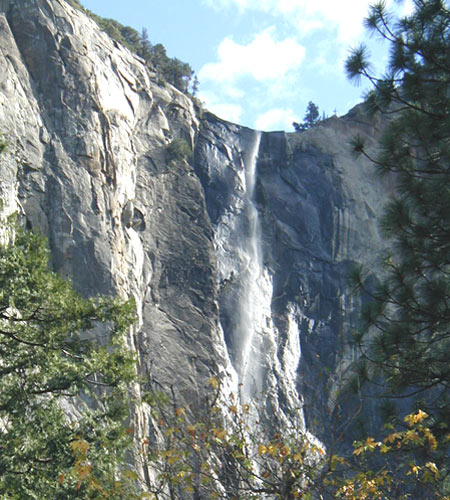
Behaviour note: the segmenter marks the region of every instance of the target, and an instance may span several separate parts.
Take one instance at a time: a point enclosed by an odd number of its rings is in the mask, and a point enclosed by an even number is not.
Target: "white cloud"
[[[228,97],[234,99],[241,99],[245,96],[245,92],[243,89],[230,85],[226,85],[223,89],[223,93]]]
[[[309,68],[313,68],[317,70],[318,74],[323,77],[329,77],[341,79],[345,79],[344,65],[347,58],[349,49],[344,45],[336,44],[334,40],[329,38],[325,38],[317,44],[314,56],[308,63]]]
[[[402,3],[400,14],[401,12],[401,16],[405,16],[409,15],[413,12],[414,8],[414,4],[412,0],[406,0]]]
[[[252,9],[252,10],[256,10],[269,11],[273,6],[274,0],[203,0],[203,3],[213,8],[217,9],[237,7],[241,11]]]
[[[221,118],[235,123],[239,123],[243,112],[242,106],[236,104],[226,103],[221,104],[219,103],[211,106],[208,109],[215,114]]]
[[[246,45],[237,43],[231,38],[225,38],[220,44],[218,50],[218,62],[207,64],[200,69],[199,74],[200,80],[209,80],[233,82],[241,77],[250,76],[259,81],[274,80],[285,76],[288,71],[299,67],[305,56],[305,48],[298,44],[294,37],[278,41],[273,38],[274,28],[269,28],[254,36],[252,41]]]
[[[243,107],[239,104],[224,102],[215,93],[200,91],[197,97],[205,104],[207,109],[221,118],[230,121],[234,123],[239,123],[241,119],[243,112]]]
[[[255,128],[258,130],[262,130],[266,131],[273,130],[284,130],[292,128],[292,124],[296,119],[296,115],[291,109],[275,108],[269,110],[262,114],[258,116],[255,122]]]
[[[374,2],[370,0],[241,0],[202,0],[208,5],[214,8],[237,8],[241,13],[247,10],[253,10],[262,11],[275,16],[282,16],[289,22],[297,28],[300,33],[307,34],[318,30],[337,31],[339,41],[343,43],[353,42],[363,31],[362,22],[368,12],[369,5]],[[395,0],[387,0],[388,7],[393,8],[398,12],[403,15],[411,12],[413,4],[412,0],[406,0],[399,6]]]
[[[362,20],[367,12],[367,8],[370,0],[345,0],[341,1],[333,0],[204,0],[205,3],[215,8],[224,8],[237,7],[240,12],[247,10],[256,10],[284,17],[295,26],[304,34],[319,29],[337,29],[339,38],[346,41],[358,35],[361,31]]]
[[[293,121],[301,121],[307,101],[312,100],[329,114],[338,106],[340,114],[357,102],[366,87],[355,89],[346,81],[344,67],[349,47],[363,40],[363,18],[367,15],[369,5],[372,0],[263,0],[202,0],[217,9],[226,8],[231,9],[226,15],[238,13],[242,16],[236,23],[237,28],[246,27],[246,43],[231,34],[219,44],[216,59],[202,67],[199,72],[201,87],[200,98],[206,102],[207,108],[225,119],[265,130],[291,130]],[[373,64],[381,72],[386,63],[386,44],[380,44],[375,36],[373,40],[366,39],[373,56]],[[401,16],[411,13],[412,0],[386,0],[387,6]],[[251,30],[261,20],[272,27],[253,34]],[[267,16],[255,15],[256,11]],[[236,26],[230,24],[230,31]]]

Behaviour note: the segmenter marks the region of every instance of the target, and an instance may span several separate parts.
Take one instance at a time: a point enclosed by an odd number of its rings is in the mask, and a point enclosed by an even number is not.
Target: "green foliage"
[[[83,8],[78,0],[70,0],[69,3],[73,6],[81,9],[95,21],[110,37],[119,42],[144,59],[148,65],[155,69],[160,76],[161,80],[166,81],[174,86],[179,90],[188,94],[191,86],[193,95],[198,91],[198,79],[194,76],[194,72],[188,63],[183,62],[176,58],[171,58],[167,55],[165,47],[161,44],[152,44],[149,40],[147,30],[144,28],[141,33],[129,26],[125,26],[113,19],[107,19],[97,15],[87,9]]]
[[[8,145],[7,141],[4,140],[2,135],[0,133],[0,154],[5,151]]]
[[[450,12],[446,3],[440,0],[414,0],[415,10],[410,16],[397,20],[387,11],[384,1],[373,5],[365,26],[390,43],[390,60],[384,76],[380,78],[372,74],[366,47],[360,46],[353,51],[345,66],[348,74],[352,79],[368,78],[374,85],[365,102],[370,113],[385,113],[389,118],[387,129],[380,143],[380,154],[375,158],[370,157],[361,138],[353,140],[354,152],[371,158],[382,175],[391,175],[395,181],[396,193],[386,208],[380,224],[391,245],[391,250],[384,258],[379,286],[368,287],[363,277],[359,279],[359,286],[373,298],[363,314],[363,326],[356,339],[368,368],[367,378],[385,387],[384,396],[389,399],[401,398],[413,401],[429,415],[429,428],[439,442],[446,443],[436,452],[435,462],[445,477],[449,470],[448,443],[443,438],[449,432],[450,412],[449,386],[450,382],[449,358],[450,346],[450,108]]]
[[[307,107],[303,123],[300,124],[296,122],[293,122],[293,126],[296,132],[299,132],[313,127],[317,125],[320,121],[319,116],[320,116],[319,107],[310,100]]]
[[[0,494],[3,498],[37,499],[104,498],[103,492],[108,492],[108,498],[128,498],[117,493],[119,487],[130,492],[131,485],[116,480],[115,476],[130,443],[125,424],[128,417],[128,384],[134,379],[135,363],[125,344],[125,333],[134,319],[134,303],[101,297],[86,299],[76,293],[71,283],[48,269],[49,254],[45,238],[10,225],[2,230],[11,234],[10,242],[0,246]],[[77,409],[77,415],[68,416],[65,410],[70,406]],[[101,333],[101,342],[95,338]]]
[[[304,118],[304,123],[306,127],[306,128],[310,128],[316,125],[319,120],[319,107],[311,101],[308,104]]]
[[[181,138],[178,138],[171,141],[167,148],[167,155],[169,161],[174,161],[189,160],[192,155],[192,150],[186,140]]]
[[[81,9],[82,7],[82,6],[79,0],[66,0],[71,6],[76,8]]]

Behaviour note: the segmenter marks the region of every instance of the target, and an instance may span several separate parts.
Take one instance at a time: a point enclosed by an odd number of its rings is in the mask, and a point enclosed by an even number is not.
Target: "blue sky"
[[[225,119],[257,129],[292,131],[292,121],[302,121],[308,101],[313,101],[328,115],[342,115],[361,100],[365,86],[357,87],[346,79],[343,67],[349,48],[363,41],[369,45],[376,65],[380,71],[385,66],[387,58],[385,45],[365,33],[362,23],[371,0],[120,0],[81,0],[85,7],[104,17],[113,18],[140,31],[143,27],[147,28],[151,43],[163,43],[170,57],[176,57],[190,64],[197,74],[200,81],[199,97],[209,110]],[[400,1],[388,0],[387,4],[399,14],[407,13],[411,7],[411,0]]]

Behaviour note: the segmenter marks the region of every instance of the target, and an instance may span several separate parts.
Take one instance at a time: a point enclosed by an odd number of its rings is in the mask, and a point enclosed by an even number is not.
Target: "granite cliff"
[[[139,320],[128,342],[138,355],[140,370],[164,385],[173,385],[189,401],[202,392],[209,377],[219,373],[227,390],[240,391],[243,399],[264,394],[264,410],[282,420],[301,407],[301,424],[325,441],[340,381],[353,354],[345,344],[355,323],[359,304],[348,288],[347,272],[356,262],[371,266],[382,243],[375,219],[390,189],[377,178],[370,163],[352,158],[348,140],[358,132],[374,145],[380,125],[369,121],[358,107],[342,118],[332,117],[311,130],[295,134],[258,132],[224,121],[196,107],[191,99],[171,86],[162,84],[144,62],[104,34],[91,19],[62,0],[0,0],[0,132],[10,145],[0,159],[2,215],[19,211],[28,227],[39,229],[49,237],[54,269],[72,278],[82,294],[110,293],[135,297]],[[174,139],[184,139],[193,150],[192,158],[171,158],[167,149]],[[136,412],[136,423],[145,431],[147,416],[144,408]]]

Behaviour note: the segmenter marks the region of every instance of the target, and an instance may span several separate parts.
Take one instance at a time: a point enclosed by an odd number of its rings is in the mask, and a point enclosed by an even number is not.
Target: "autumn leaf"
[[[414,443],[418,443],[420,439],[420,437],[418,433],[416,431],[412,430],[409,430],[404,433],[404,437],[403,439],[405,443],[409,443],[410,442]]]
[[[286,445],[281,446],[280,455],[284,456],[288,456],[290,453],[290,448]]]
[[[365,446],[367,450],[373,451],[377,446],[381,446],[381,444],[380,442],[376,442],[373,437],[368,437],[366,440],[366,444]]]
[[[217,389],[219,386],[219,382],[217,378],[215,377],[211,377],[208,381],[208,385],[210,385],[213,389]]]
[[[428,441],[430,448],[433,451],[437,449],[437,446],[438,444],[436,439],[432,432],[427,428],[423,430],[424,434],[424,435]]]
[[[89,447],[89,443],[82,439],[78,439],[80,440],[73,441],[71,444],[72,449],[75,454],[87,455],[86,454],[87,452]]]
[[[418,476],[419,472],[421,469],[421,467],[416,465],[412,465],[411,468],[412,473],[416,476]]]
[[[410,414],[404,417],[404,421],[411,427],[416,424],[421,422],[428,417],[427,413],[419,409],[416,413],[412,414]]]
[[[258,455],[261,456],[267,453],[267,448],[264,444],[260,444],[258,447]]]
[[[361,446],[353,450],[353,454],[357,456],[358,456],[364,452],[365,450],[364,446]]]
[[[401,434],[397,432],[396,432],[388,435],[385,440],[385,443],[394,443],[395,440],[400,438],[401,436]]]
[[[219,440],[224,440],[227,435],[227,433],[226,431],[222,429],[218,429],[214,428],[213,431],[213,436]]]
[[[186,415],[186,412],[184,408],[176,408],[175,413],[177,417],[184,416]]]
[[[167,460],[167,463],[170,465],[172,465],[176,463],[180,460],[180,457],[175,455],[171,455]]]
[[[82,480],[86,480],[89,476],[91,472],[92,468],[90,465],[84,465],[82,466],[78,466],[77,469],[77,474],[79,479]]]
[[[435,479],[438,479],[439,477],[439,471],[435,463],[431,462],[427,462],[425,465],[434,475]]]
[[[385,444],[382,444],[380,448],[380,452],[384,454],[389,452],[390,450],[391,452],[391,447]]]

